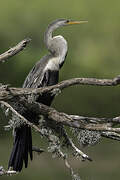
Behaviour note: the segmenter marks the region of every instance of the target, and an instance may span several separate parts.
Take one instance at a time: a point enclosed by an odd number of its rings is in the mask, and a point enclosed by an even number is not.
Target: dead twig
[[[33,146],[32,149],[32,151],[37,152],[38,154],[42,154],[40,153],[44,152],[44,149],[36,147],[37,146]]]
[[[24,49],[26,46],[31,40],[32,39],[28,38],[26,39],[25,39],[20,42],[15,46],[11,48],[7,51],[4,53],[0,55],[0,62],[5,62],[3,61],[9,60],[7,59],[15,55]]]

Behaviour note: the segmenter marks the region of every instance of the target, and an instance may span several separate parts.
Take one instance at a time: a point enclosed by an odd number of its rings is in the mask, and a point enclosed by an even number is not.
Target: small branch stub
[[[13,170],[5,170],[1,165],[0,168],[0,176],[7,175],[11,176],[12,175],[19,173]]]

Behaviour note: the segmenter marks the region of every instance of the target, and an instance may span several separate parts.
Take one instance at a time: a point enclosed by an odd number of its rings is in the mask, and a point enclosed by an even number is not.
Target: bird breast
[[[58,71],[59,69],[60,61],[60,57],[54,57],[50,59],[47,64],[44,70],[44,71],[49,70],[54,71]]]

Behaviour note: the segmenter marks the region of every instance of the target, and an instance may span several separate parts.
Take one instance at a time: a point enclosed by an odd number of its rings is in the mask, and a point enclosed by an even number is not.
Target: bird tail
[[[13,147],[9,161],[8,168],[12,167],[13,169],[13,170],[17,171],[21,171],[23,166],[23,161],[25,164],[25,168],[27,168],[28,164],[28,154],[30,154],[30,158],[31,160],[33,159],[32,148],[32,141],[31,128],[26,125],[19,128],[16,128],[15,133],[15,141],[13,145]]]

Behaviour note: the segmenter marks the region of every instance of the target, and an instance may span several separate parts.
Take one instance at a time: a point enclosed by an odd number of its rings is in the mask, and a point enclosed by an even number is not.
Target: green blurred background
[[[31,0],[27,1],[23,0],[0,0],[0,53],[5,51],[10,47],[27,37],[31,37],[32,41],[24,51],[13,57],[8,62],[0,64],[0,82],[6,84],[11,84],[11,86],[21,87],[24,80],[29,71],[32,67],[47,51],[43,43],[43,34],[48,24],[52,21],[59,18],[68,18],[76,20],[84,19],[89,21],[89,23],[74,26],[64,27],[56,31],[55,34],[61,34],[67,39],[69,47],[67,59],[65,64],[60,74],[60,80],[63,80],[76,77],[112,78],[120,74],[120,1],[106,0],[75,0],[77,1],[69,0],[50,0]],[[60,111],[63,111],[70,114],[76,114],[88,116],[103,117],[111,117],[118,116],[120,112],[119,113],[120,94],[119,96],[120,87],[86,87],[80,86],[78,87],[72,87],[65,90],[54,101],[53,106]],[[107,180],[120,179],[120,156],[120,143],[107,140],[103,140],[102,142],[94,147],[84,149],[94,160],[92,163],[88,162],[81,162],[70,157],[70,161],[73,167],[80,173],[83,180],[99,180],[103,179]],[[34,159],[32,163],[30,161],[28,169],[24,169],[19,175],[10,177],[1,177],[1,179],[29,179],[60,180],[70,180],[69,172],[65,168],[63,162],[51,158],[51,154],[45,153],[41,155],[34,154]],[[0,125],[0,164],[7,168],[7,164],[11,150],[13,140],[11,136],[12,132],[5,132],[3,126],[7,124],[3,114],[1,112]],[[40,140],[39,136],[34,132],[33,142],[41,147],[46,147],[46,143]]]

